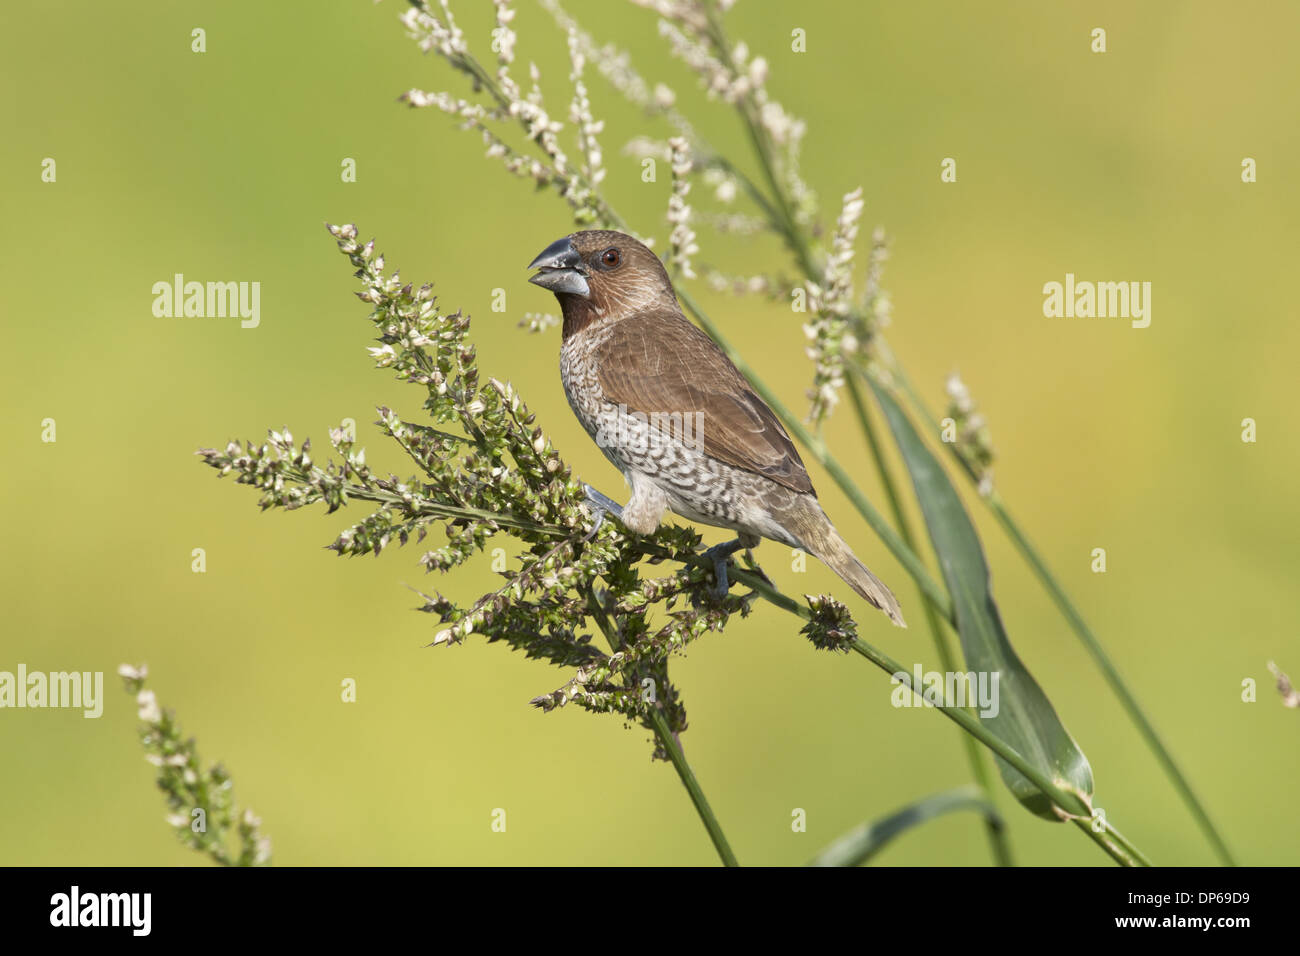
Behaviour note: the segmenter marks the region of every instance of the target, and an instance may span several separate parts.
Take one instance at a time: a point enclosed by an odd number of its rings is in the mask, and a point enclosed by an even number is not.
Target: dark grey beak
[[[570,238],[566,237],[552,243],[529,264],[528,269],[540,269],[539,273],[528,281],[559,294],[564,293],[587,297],[591,292],[586,278],[588,274],[579,255]]]

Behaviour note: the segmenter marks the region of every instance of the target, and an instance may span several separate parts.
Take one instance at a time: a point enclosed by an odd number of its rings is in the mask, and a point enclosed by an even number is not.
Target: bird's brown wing
[[[797,492],[813,492],[813,485],[793,444],[776,417],[714,341],[677,311],[659,310],[628,317],[616,322],[594,355],[604,397],[613,404],[626,406],[627,411],[662,415],[704,413],[700,438],[706,454],[731,466],[755,472]]]

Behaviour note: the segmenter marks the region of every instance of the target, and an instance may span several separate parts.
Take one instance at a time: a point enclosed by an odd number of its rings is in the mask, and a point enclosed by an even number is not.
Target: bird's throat
[[[605,313],[589,298],[566,294],[557,296],[560,302],[563,316],[562,335],[565,341],[605,317]]]

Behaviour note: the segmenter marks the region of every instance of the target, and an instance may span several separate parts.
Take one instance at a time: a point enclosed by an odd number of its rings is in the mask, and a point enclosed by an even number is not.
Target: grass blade
[[[980,717],[1000,737],[1062,789],[1075,793],[1090,807],[1093,788],[1092,771],[1085,756],[1063,725],[1050,702],[1010,644],[991,590],[990,572],[976,531],[951,482],[887,388],[873,378],[868,380],[894,435],[911,476],[953,606],[967,667],[973,672],[999,676],[997,713]],[[1047,819],[1060,819],[1041,790],[1001,758],[996,761],[1005,784],[1026,808]]]
[[[837,839],[810,862],[808,866],[823,866],[842,867],[861,865],[883,849],[888,843],[906,831],[944,814],[961,810],[973,810],[982,814],[990,826],[1000,832],[1005,825],[997,810],[982,796],[982,792],[976,785],[965,785],[926,797],[882,819],[860,825]]]

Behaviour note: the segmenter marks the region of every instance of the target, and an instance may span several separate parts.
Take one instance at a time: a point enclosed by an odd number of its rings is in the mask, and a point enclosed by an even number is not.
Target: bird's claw
[[[720,600],[726,597],[729,590],[730,584],[727,573],[727,564],[730,556],[743,547],[742,541],[738,539],[713,546],[704,552],[704,556],[712,561],[715,580],[713,591],[714,596]]]
[[[621,518],[623,510],[621,506],[591,486],[584,483],[583,487],[587,506],[594,516],[595,520],[592,527],[583,538],[584,542],[589,541],[595,536],[604,522],[607,515],[612,514],[617,518]]]

